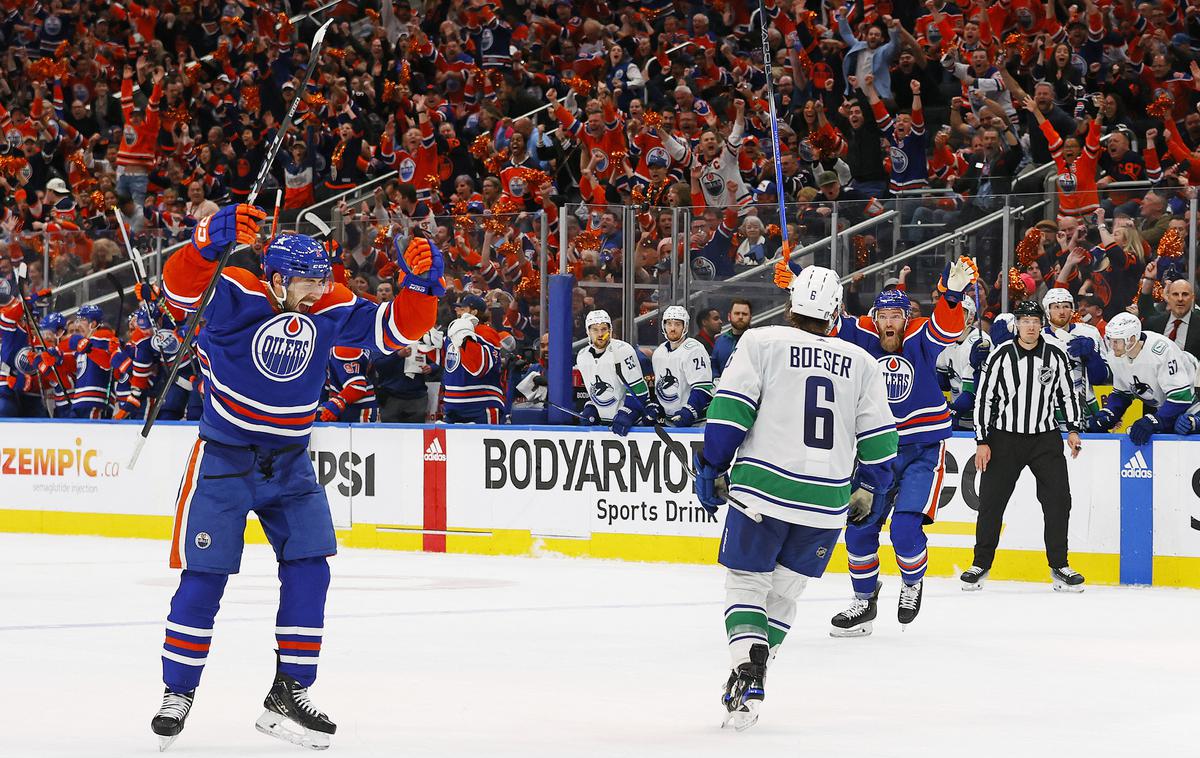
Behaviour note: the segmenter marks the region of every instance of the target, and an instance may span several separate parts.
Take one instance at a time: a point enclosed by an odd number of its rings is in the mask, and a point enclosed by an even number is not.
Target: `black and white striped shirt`
[[[1025,434],[1041,433],[1060,429],[1055,413],[1058,409],[1068,431],[1080,431],[1081,408],[1072,383],[1070,359],[1062,349],[1047,342],[1044,336],[1039,336],[1038,344],[1031,351],[1021,347],[1016,339],[995,348],[981,367],[981,377],[976,381],[975,434],[977,443],[986,444],[991,434],[997,431]]]

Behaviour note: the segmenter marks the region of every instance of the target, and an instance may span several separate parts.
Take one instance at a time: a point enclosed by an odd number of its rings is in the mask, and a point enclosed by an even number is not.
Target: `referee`
[[[1055,590],[1082,591],[1083,576],[1068,566],[1068,525],[1071,502],[1068,475],[1056,409],[1065,423],[1072,458],[1077,456],[1081,448],[1079,433],[1081,409],[1073,386],[1069,356],[1058,346],[1048,343],[1043,334],[1045,314],[1040,304],[1028,299],[1013,309],[1017,338],[994,349],[982,367],[982,378],[977,383],[975,415],[977,449],[975,463],[981,473],[979,506],[973,565],[960,576],[964,590],[979,590],[992,565],[1000,535],[1003,515],[1022,470],[1028,467],[1034,475],[1045,520],[1045,548]]]

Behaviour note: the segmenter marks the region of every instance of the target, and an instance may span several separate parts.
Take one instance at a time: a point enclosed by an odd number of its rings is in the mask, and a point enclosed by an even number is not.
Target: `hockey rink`
[[[1195,689],[1199,673],[1200,594],[1192,590],[1092,587],[1080,595],[1056,594],[1046,585],[992,582],[980,593],[963,593],[952,580],[929,579],[920,618],[903,634],[894,620],[898,578],[887,576],[874,636],[838,641],[827,636],[828,619],[845,605],[850,585],[843,573],[810,583],[791,634],[769,675],[762,720],[745,734],[721,729],[720,692],[729,669],[722,622],[723,574],[720,568],[557,558],[506,558],[346,550],[334,559],[321,672],[312,699],[339,725],[329,755],[478,756],[895,756],[950,757],[1197,755]],[[5,534],[0,536],[0,756],[129,756],[158,754],[149,721],[159,704],[163,620],[177,577],[166,565],[166,542]],[[277,585],[270,549],[248,545],[241,575],[232,578],[217,623],[209,664],[185,730],[167,754],[225,756],[302,755],[305,751],[255,732],[254,723],[273,675],[273,632]]]

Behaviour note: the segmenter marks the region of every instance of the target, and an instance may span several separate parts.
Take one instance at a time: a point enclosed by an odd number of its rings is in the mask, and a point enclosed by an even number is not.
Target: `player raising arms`
[[[899,451],[893,465],[893,486],[877,491],[871,512],[865,519],[852,521],[845,530],[849,567],[855,598],[850,607],[832,618],[831,636],[839,637],[870,635],[880,589],[878,547],[883,522],[891,516],[890,537],[903,581],[898,604],[898,621],[904,625],[911,623],[919,613],[927,561],[925,524],[935,521],[944,470],[945,441],[952,433],[950,412],[938,384],[936,362],[941,353],[955,342],[964,327],[963,293],[976,277],[974,263],[965,258],[947,266],[939,285],[942,295],[929,318],[910,319],[911,305],[904,291],[886,290],[877,296],[870,316],[857,319],[841,317],[838,336],[867,350],[879,363],[900,438]]]
[[[403,278],[396,299],[383,305],[365,301],[331,279],[332,267],[323,245],[307,235],[283,235],[271,240],[263,254],[264,280],[248,270],[230,267],[222,271],[194,349],[205,378],[204,406],[197,440],[187,462],[177,501],[170,564],[183,570],[169,611],[162,660],[166,693],[151,726],[165,750],[183,729],[212,642],[214,619],[229,575],[239,571],[247,512],[255,511],[279,561],[280,599],[276,620],[277,672],[256,727],[264,733],[314,749],[327,747],[336,726],[312,704],[307,693],[315,678],[323,631],[324,606],[330,577],[327,557],[336,553],[335,536],[325,492],[316,481],[306,446],[317,413],[330,350],[336,345],[386,354],[416,341],[435,324],[437,297],[443,293],[441,252],[425,238],[394,242]],[[265,212],[248,204],[225,207],[196,226],[190,244],[167,261],[163,274],[164,294],[177,319],[196,306],[215,271],[220,254],[231,244],[253,244]]]
[[[810,577],[822,576],[849,511],[860,517],[870,512],[872,492],[887,492],[892,479],[891,462],[897,451],[897,435],[881,374],[873,357],[860,347],[828,336],[839,319],[843,289],[834,270],[810,265],[794,278],[790,291],[792,326],[771,326],[745,331],[725,370],[709,410],[702,454],[695,458],[697,499],[712,513],[731,494],[762,517],[760,522],[731,507],[727,513],[718,561],[727,568],[725,622],[733,664],[723,697],[728,722],[741,731],[757,722],[767,664],[781,644],[796,614],[796,601]],[[851,479],[857,456],[859,489],[852,492]]]

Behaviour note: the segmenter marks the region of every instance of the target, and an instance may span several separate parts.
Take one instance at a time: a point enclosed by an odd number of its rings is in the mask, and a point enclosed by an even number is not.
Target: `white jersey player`
[[[733,665],[724,696],[728,722],[741,730],[756,722],[768,662],[784,638],[796,614],[796,600],[810,578],[823,575],[849,512],[859,519],[869,513],[874,492],[889,490],[899,440],[878,362],[865,349],[829,335],[840,316],[842,286],[833,270],[809,265],[791,283],[791,326],[770,326],[746,331],[732,356],[709,409],[702,454],[695,456],[697,498],[712,513],[728,499],[739,501],[727,513],[718,561],[727,568],[725,623]],[[862,485],[851,493],[852,473]]]
[[[584,424],[595,425],[607,420],[619,435],[624,436],[643,416],[648,396],[648,390],[635,348],[627,342],[612,338],[612,323],[608,312],[599,309],[590,312],[584,321],[590,343],[578,351],[576,367],[581,376],[589,398],[581,414]]]
[[[1129,427],[1129,438],[1136,445],[1147,444],[1154,433],[1170,433],[1175,431],[1177,419],[1184,426],[1195,397],[1194,386],[1197,374],[1197,361],[1192,355],[1183,351],[1170,339],[1160,334],[1142,331],[1139,319],[1128,313],[1120,313],[1107,323],[1105,338],[1110,355],[1108,361],[1113,376],[1113,391],[1107,399],[1107,407],[1093,418],[1087,431],[1108,431],[1115,427],[1135,397],[1142,400],[1145,415]]]
[[[973,328],[977,317],[975,303],[968,297],[961,301],[964,312],[964,327],[955,344],[948,347],[939,354],[935,364],[942,389],[950,393],[950,409],[954,419],[955,428],[961,430],[973,430],[973,410],[975,395],[975,371],[986,357],[990,345],[978,329]]]
[[[1099,411],[1094,385],[1108,384],[1109,371],[1105,355],[1107,351],[1103,338],[1093,325],[1074,321],[1075,311],[1075,302],[1069,290],[1062,288],[1052,288],[1044,295],[1042,303],[1047,321],[1044,331],[1048,338],[1054,338],[1070,357],[1072,382],[1086,416],[1090,417]]]
[[[712,397],[713,383],[710,356],[700,342],[686,336],[689,318],[686,309],[680,306],[670,306],[663,311],[662,328],[666,341],[657,347],[652,356],[652,364],[655,378],[654,387],[657,403],[650,404],[646,414],[649,419],[666,418],[675,426],[685,427],[691,426],[701,419]]]

